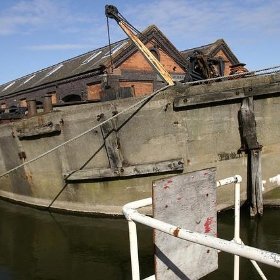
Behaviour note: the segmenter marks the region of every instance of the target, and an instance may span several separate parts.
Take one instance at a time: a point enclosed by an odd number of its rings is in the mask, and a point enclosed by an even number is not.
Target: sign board
[[[193,231],[216,236],[217,232],[216,187],[216,168],[212,168],[154,181],[153,186],[153,214],[155,218],[187,230]],[[155,258],[155,275],[157,280],[190,279],[192,280],[199,279],[218,268],[218,254],[216,250],[171,236],[158,230],[154,230]]]

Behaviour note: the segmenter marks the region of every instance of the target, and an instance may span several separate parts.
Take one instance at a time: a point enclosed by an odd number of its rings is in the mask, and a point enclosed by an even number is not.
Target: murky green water
[[[104,280],[131,279],[127,223],[124,219],[105,219],[89,217],[81,217],[45,212],[30,208],[16,205],[0,200],[0,280],[7,280],[73,280]],[[266,209],[264,217],[259,220],[254,220],[244,217],[242,219],[242,231],[241,236],[245,244],[256,245],[261,248],[280,253],[280,210],[274,210]],[[153,255],[152,230],[138,224],[138,230],[140,258],[140,264],[143,278],[153,274]],[[204,278],[208,280],[233,279],[232,273],[233,269],[233,257],[220,252],[219,257],[219,270]],[[219,214],[219,236],[231,240],[233,235],[233,212]],[[240,279],[247,280],[261,279],[256,273],[249,262],[242,258],[241,265],[241,275]],[[280,280],[280,273],[279,269],[269,267],[265,265],[261,265],[268,279],[273,280]]]

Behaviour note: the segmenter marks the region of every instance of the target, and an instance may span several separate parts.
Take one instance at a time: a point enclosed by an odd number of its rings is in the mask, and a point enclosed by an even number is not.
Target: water
[[[264,209],[264,217],[253,219],[249,217],[249,213],[242,213],[241,220],[241,227],[240,236],[243,242],[247,245],[255,247],[280,254],[280,209]],[[219,253],[219,268],[218,270],[203,278],[203,280],[216,280],[233,279],[233,256],[226,253]],[[228,211],[218,214],[218,233],[219,237],[229,240],[233,240],[234,226],[234,211]],[[260,280],[261,278],[249,260],[240,257],[240,280]],[[258,263],[268,280],[280,280],[280,270],[277,268],[269,266],[264,264]]]
[[[0,280],[7,280],[85,280],[89,279],[94,280],[127,280],[131,278],[127,222],[123,219],[109,219],[89,217],[81,217],[45,212],[30,208],[16,205],[0,200]],[[264,217],[259,220],[253,220],[246,216],[242,216],[242,228],[241,237],[247,245],[256,245],[260,248],[280,253],[280,210],[266,209]],[[138,231],[141,273],[143,278],[153,274],[153,253],[152,230],[138,224]],[[219,253],[219,270],[203,278],[208,280],[233,279],[233,257],[224,253]],[[231,240],[233,236],[233,211],[223,213],[218,216],[218,231],[220,237]],[[240,279],[245,280],[261,279],[255,272],[248,260],[241,259],[241,275]],[[273,280],[280,279],[279,269],[261,265],[268,279]]]

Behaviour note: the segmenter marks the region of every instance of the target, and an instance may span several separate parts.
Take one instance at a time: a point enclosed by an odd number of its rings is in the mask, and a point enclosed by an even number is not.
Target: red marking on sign
[[[167,186],[164,186],[164,189],[169,189],[171,187]]]
[[[213,217],[208,217],[205,223],[204,224],[205,233],[209,233],[211,230],[211,225],[213,221]]]

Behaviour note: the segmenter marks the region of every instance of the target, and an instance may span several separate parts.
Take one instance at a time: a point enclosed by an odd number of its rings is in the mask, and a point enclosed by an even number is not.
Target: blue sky
[[[224,39],[240,61],[246,63],[249,70],[255,70],[280,65],[280,0],[220,0],[206,1],[198,0],[129,0],[0,0],[0,60],[1,66],[0,85],[65,60],[108,44],[106,18],[104,14],[104,8],[106,4],[115,5],[126,19],[140,31],[154,23],[180,51],[211,43],[220,38]],[[114,20],[110,20],[111,42],[126,38],[122,30],[118,27]]]

